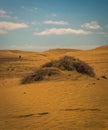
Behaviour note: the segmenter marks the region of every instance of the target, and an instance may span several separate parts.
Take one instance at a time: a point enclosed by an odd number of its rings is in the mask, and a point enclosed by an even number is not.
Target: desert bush
[[[74,69],[74,68],[73,64],[76,59],[72,57],[68,56],[66,56],[58,60],[53,60],[55,61],[48,62],[41,67],[54,67],[58,68],[62,70],[68,70],[69,71]]]
[[[93,70],[93,68],[83,61],[78,60],[78,61],[74,63],[74,66],[77,72],[84,74],[86,74],[93,77],[95,76],[95,74]]]
[[[42,68],[47,67],[54,67],[58,68],[62,70],[72,71],[75,70],[80,73],[89,75],[90,76],[95,76],[95,74],[92,67],[91,67],[86,63],[85,62],[78,59],[73,58],[75,57],[68,56],[64,56],[64,57],[58,60],[55,60],[47,63],[42,66]]]
[[[85,62],[70,56],[63,56],[65,57],[58,59],[60,60],[56,60],[49,62],[48,62],[40,67],[39,69],[32,74],[29,75],[24,78],[23,79],[21,83],[24,84],[31,83],[37,81],[41,81],[46,79],[51,76],[58,74],[59,74],[63,71],[76,71],[80,73],[88,75],[94,77],[95,75],[95,74],[92,67],[91,67],[86,63]]]
[[[60,70],[55,68],[42,68],[38,69],[35,73],[29,75],[24,78],[23,79],[21,83],[23,84],[32,83],[36,81],[41,81],[45,79],[47,78],[45,77],[51,77],[49,76],[55,75],[60,73]]]

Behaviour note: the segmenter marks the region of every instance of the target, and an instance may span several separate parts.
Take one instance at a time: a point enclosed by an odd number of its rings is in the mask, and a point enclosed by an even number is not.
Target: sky
[[[107,44],[108,44],[108,0],[0,0],[0,50],[6,49],[11,50],[20,50],[39,51],[43,51],[55,48],[63,48],[86,49],[90,49]]]

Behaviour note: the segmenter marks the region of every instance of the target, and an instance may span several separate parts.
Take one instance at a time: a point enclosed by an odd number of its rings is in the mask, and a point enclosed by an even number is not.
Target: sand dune
[[[14,50],[14,51],[7,50],[3,51],[0,51],[0,130],[60,130],[108,130],[108,70],[108,44],[91,50],[85,50],[63,49],[56,49],[43,52],[27,52]],[[28,84],[20,84],[23,77],[35,71],[42,65],[50,61],[60,58],[64,56],[72,56],[81,60],[87,63],[94,68],[94,72],[96,73],[96,77],[91,77],[74,72],[66,75],[63,78],[63,75],[60,75],[61,77],[54,76],[52,79],[45,80]]]

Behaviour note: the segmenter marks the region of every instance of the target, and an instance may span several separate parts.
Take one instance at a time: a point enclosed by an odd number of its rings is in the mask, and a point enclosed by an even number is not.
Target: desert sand
[[[91,50],[85,50],[63,49],[56,49],[43,52],[29,52],[13,50],[1,50],[0,53],[0,130],[108,130],[108,44]],[[21,81],[24,76],[28,75],[33,72],[43,64],[52,60],[57,59],[64,56],[72,56],[79,59],[84,61],[90,65],[93,68],[96,75],[95,77],[92,77],[74,72],[71,73],[71,77],[67,76],[63,76],[59,77],[56,76],[51,79],[40,81],[35,82],[30,84],[21,84]]]

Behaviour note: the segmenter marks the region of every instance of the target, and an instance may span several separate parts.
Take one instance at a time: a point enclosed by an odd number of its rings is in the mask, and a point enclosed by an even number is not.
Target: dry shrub
[[[55,60],[47,63],[40,67],[37,71],[30,75],[29,75],[23,79],[21,83],[24,84],[31,83],[37,81],[41,81],[46,79],[49,78],[49,77],[57,74],[57,75],[61,74],[61,70],[64,71],[76,71],[83,74],[86,74],[93,77],[95,76],[95,74],[92,67],[91,67],[86,63],[85,62],[78,59],[76,59],[70,56],[64,56],[64,57],[58,60]]]
[[[86,63],[85,62],[78,59],[73,58],[75,57],[68,56],[64,56],[64,57],[58,60],[55,60],[47,63],[42,66],[44,68],[45,67],[49,67],[47,68],[51,67],[55,67],[58,68],[62,70],[72,71],[75,70],[80,73],[85,74],[86,74],[93,77],[94,75],[95,77],[95,74],[92,67],[91,67]]]
[[[32,83],[36,81],[41,81],[45,79],[47,78],[45,77],[49,77],[53,75],[60,74],[60,70],[56,68],[50,67],[52,68],[41,68],[39,69],[34,73],[30,75],[29,75],[23,79],[21,83],[23,84]]]

